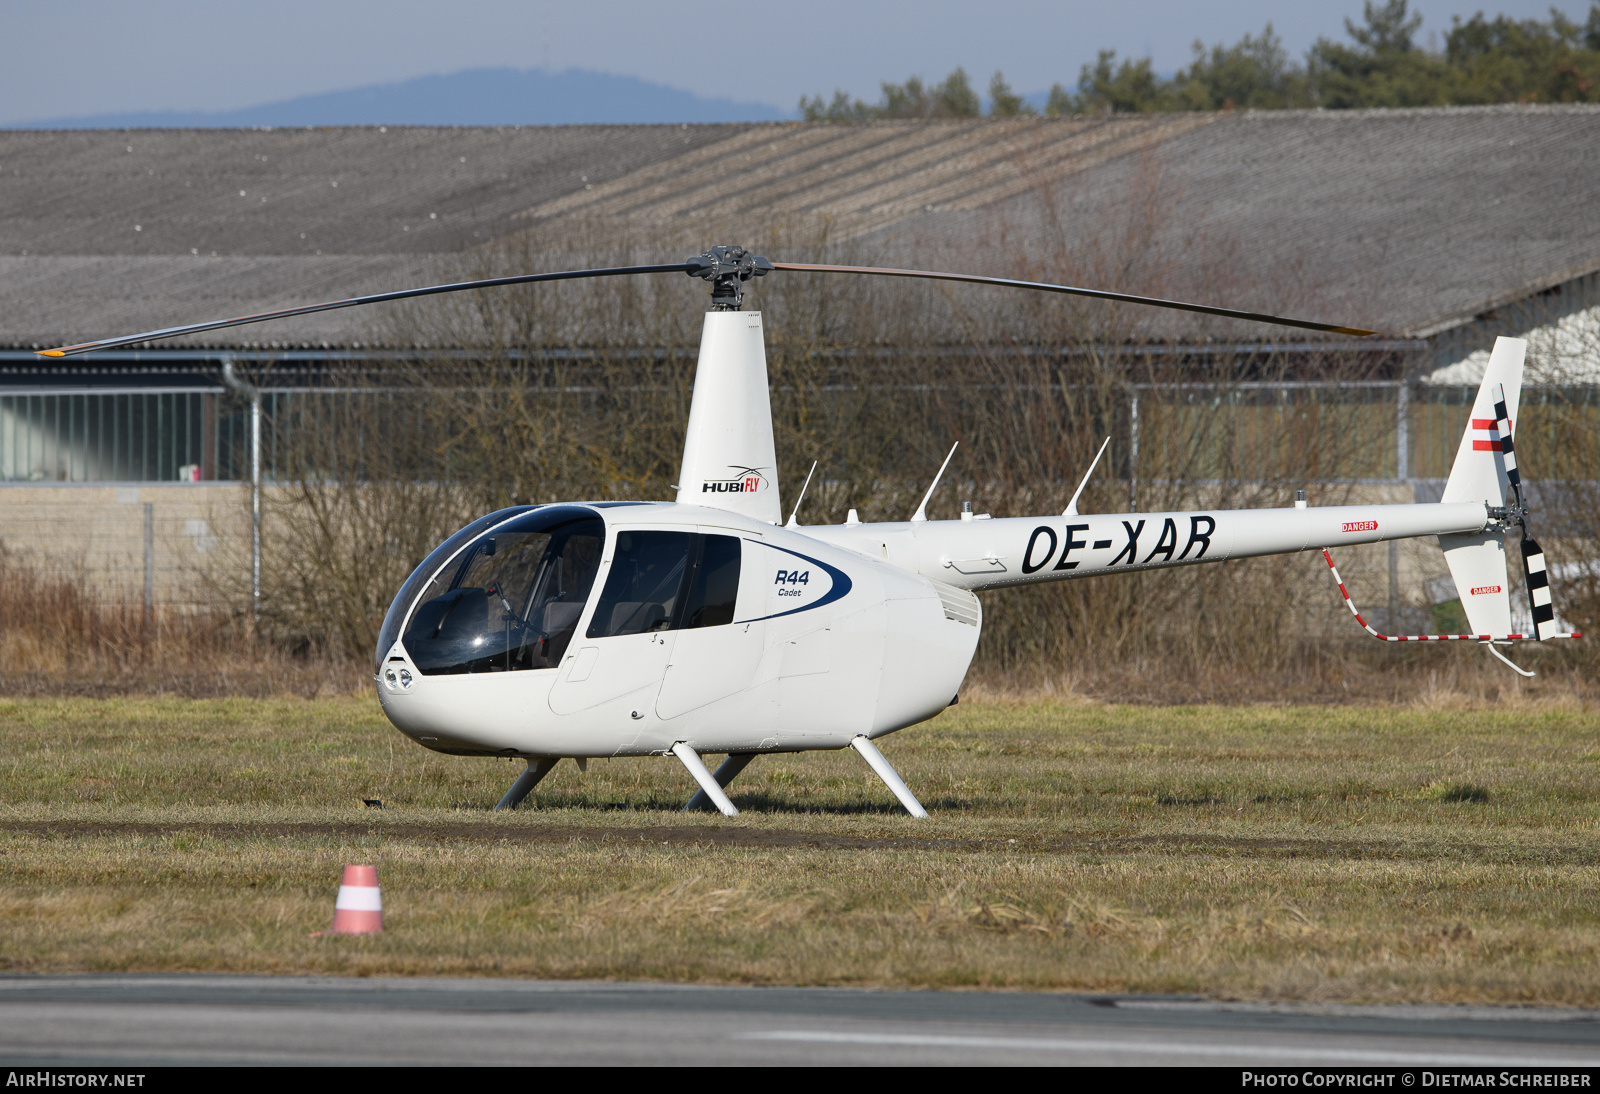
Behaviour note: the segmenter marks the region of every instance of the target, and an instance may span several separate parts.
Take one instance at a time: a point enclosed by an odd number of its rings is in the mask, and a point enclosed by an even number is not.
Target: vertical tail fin
[[[1514,454],[1505,451],[1517,413],[1526,344],[1523,339],[1497,338],[1441,501],[1450,502],[1482,502],[1488,506],[1503,507],[1516,468]],[[1504,538],[1498,529],[1477,533],[1442,535],[1439,539],[1471,631],[1479,634],[1508,635],[1512,628]]]
[[[1500,337],[1496,342],[1475,400],[1467,429],[1464,433],[1442,498],[1443,502],[1479,501],[1496,506],[1503,506],[1509,482],[1497,428],[1499,397],[1503,391],[1507,430],[1513,429],[1518,411],[1522,373],[1527,344],[1525,340]]]

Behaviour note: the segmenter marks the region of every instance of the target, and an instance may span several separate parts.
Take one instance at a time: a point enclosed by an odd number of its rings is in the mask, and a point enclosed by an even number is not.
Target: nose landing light
[[[383,673],[383,679],[385,687],[392,692],[409,691],[415,681],[411,670],[402,663],[395,661],[387,665]]]

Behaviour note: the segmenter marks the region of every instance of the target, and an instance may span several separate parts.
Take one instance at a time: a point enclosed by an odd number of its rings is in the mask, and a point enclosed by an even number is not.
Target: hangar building
[[[1369,111],[1327,111],[835,124],[0,132],[0,542],[18,544],[94,509],[107,560],[120,551],[150,589],[157,541],[203,552],[214,531],[176,502],[163,530],[152,531],[162,483],[199,491],[241,479],[241,409],[218,380],[223,359],[271,364],[286,393],[343,364],[377,361],[401,351],[367,309],[345,310],[50,363],[33,350],[134,331],[429,283],[487,248],[568,223],[619,237],[667,261],[806,217],[827,223],[831,239],[886,262],[1014,276],[1052,242],[1082,241],[1144,216],[1149,244],[1167,254],[1166,294],[1242,308],[1293,301],[1298,314],[1386,331],[1375,347],[1393,358],[1385,396],[1396,425],[1386,476],[1398,485],[1442,478],[1460,432],[1463,396],[1496,333],[1529,335],[1542,380],[1595,394],[1600,308],[1600,107],[1538,105]],[[1150,338],[1203,353],[1216,336],[1167,321],[1149,327]],[[1284,332],[1255,330],[1233,337],[1283,340]]]

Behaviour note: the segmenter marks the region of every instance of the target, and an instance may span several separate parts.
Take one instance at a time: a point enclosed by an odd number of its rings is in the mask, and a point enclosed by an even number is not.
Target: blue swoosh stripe
[[[767,548],[781,551],[808,562],[823,569],[832,579],[831,590],[815,603],[766,616],[743,620],[735,620],[734,624],[760,621],[782,617],[818,608],[837,601],[849,593],[853,586],[851,579],[843,571],[820,560],[791,550],[760,541],[747,539],[746,541]]]

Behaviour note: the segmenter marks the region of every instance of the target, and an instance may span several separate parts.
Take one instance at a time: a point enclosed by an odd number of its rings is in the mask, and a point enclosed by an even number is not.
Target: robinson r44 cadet
[[[938,478],[908,521],[803,527],[781,515],[761,313],[740,309],[750,279],[785,270],[937,279],[1069,294],[1357,336],[1373,331],[1092,289],[951,273],[774,262],[729,245],[679,263],[535,274],[426,287],[177,327],[42,352],[54,357],[319,311],[503,285],[599,277],[685,272],[711,284],[676,499],[670,502],[590,502],[516,506],[483,516],[438,545],[400,588],[383,623],[375,657],[377,695],[394,726],[427,749],[457,755],[523,757],[528,766],[496,808],[514,808],[561,758],[675,755],[700,786],[686,807],[737,813],[724,788],[759,754],[854,747],[914,816],[927,814],[873,742],[936,715],[957,696],[984,622],[977,592],[995,588],[1306,550],[1341,546],[1437,535],[1473,634],[1389,636],[1369,626],[1338,584],[1361,626],[1385,641],[1476,641],[1513,668],[1497,646],[1580,636],[1558,632],[1542,553],[1531,534],[1512,443],[1526,342],[1498,338],[1441,503],[1095,515],[1077,513],[1078,490],[1060,515],[995,519],[964,512],[958,521],[929,521],[925,510]],[[1503,536],[1518,530],[1534,629],[1513,634]],[[701,759],[707,752],[728,757],[713,775]]]

